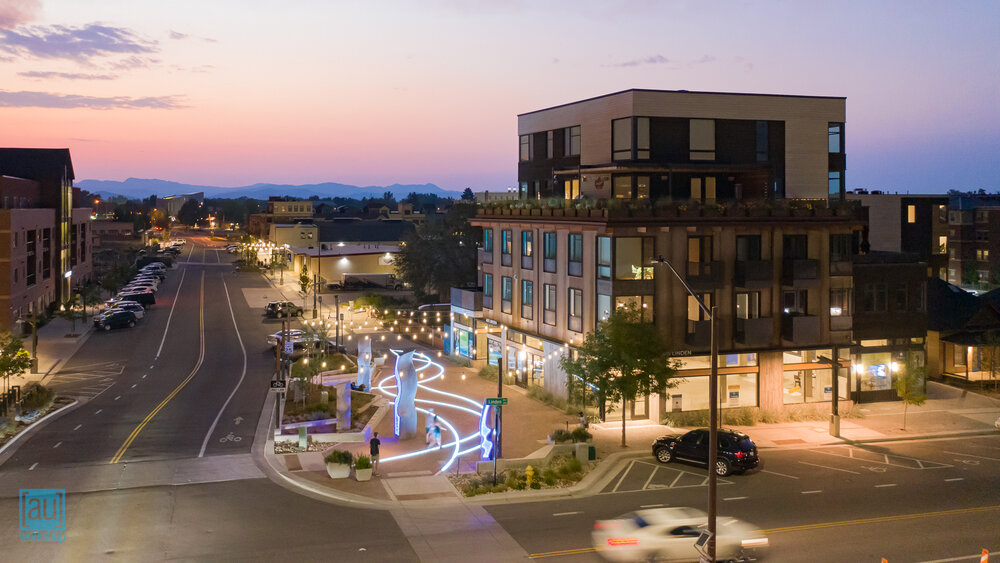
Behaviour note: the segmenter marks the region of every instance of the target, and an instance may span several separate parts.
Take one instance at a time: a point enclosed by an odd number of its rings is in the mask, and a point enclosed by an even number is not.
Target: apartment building
[[[17,329],[17,321],[26,315],[42,311],[51,303],[65,301],[72,296],[73,288],[92,275],[92,265],[89,223],[91,215],[90,207],[74,207],[73,202],[79,200],[79,191],[72,188],[73,170],[68,149],[38,149],[0,148],[0,196],[2,203],[0,210],[0,328],[13,331]]]
[[[946,280],[953,284],[979,290],[985,287],[1000,284],[1000,237],[995,235],[1000,232],[1000,195],[990,194],[955,194],[950,197],[948,213],[948,270]]]
[[[264,213],[258,213],[250,214],[248,218],[247,230],[250,235],[265,239],[272,235],[272,225],[279,224],[292,224],[300,220],[313,218],[313,202],[309,200],[290,200],[277,196],[273,196],[268,199]]]
[[[456,353],[497,365],[503,356],[510,382],[540,386],[565,397],[567,381],[558,361],[616,306],[635,304],[682,362],[679,385],[662,396],[645,397],[628,407],[627,417],[659,419],[667,412],[708,408],[710,322],[676,277],[658,259],[668,260],[707,306],[717,305],[720,330],[720,401],[725,407],[754,406],[779,411],[786,405],[830,401],[835,390],[843,399],[865,399],[867,372],[849,368],[855,364],[851,316],[854,306],[853,257],[865,247],[866,209],[844,200],[845,146],[845,99],[835,98],[631,90],[519,115],[519,203],[484,208],[471,222],[485,231],[479,259],[480,292],[453,291],[453,334]]]
[[[918,260],[926,263],[931,276],[948,280],[949,195],[891,194],[880,191],[859,189],[846,194],[847,200],[856,200],[869,209],[868,214],[869,220],[867,237],[872,251],[914,254]]]

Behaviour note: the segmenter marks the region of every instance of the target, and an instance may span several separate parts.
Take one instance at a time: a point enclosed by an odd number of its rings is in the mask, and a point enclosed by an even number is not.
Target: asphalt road
[[[764,467],[742,476],[735,475],[719,480],[719,514],[737,517],[768,531],[771,543],[765,561],[879,561],[882,556],[891,561],[932,561],[979,554],[982,549],[1000,550],[1000,436],[905,442],[884,446],[849,447],[845,446],[763,452]],[[704,468],[676,463],[661,466],[650,458],[636,461],[616,476],[602,494],[590,498],[552,502],[489,506],[488,511],[528,552],[543,560],[597,561],[601,558],[593,552],[590,534],[594,522],[644,508],[664,506],[689,506],[704,509],[707,495]]]

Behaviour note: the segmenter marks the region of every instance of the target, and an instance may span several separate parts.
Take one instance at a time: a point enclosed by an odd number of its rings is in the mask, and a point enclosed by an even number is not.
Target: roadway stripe
[[[801,491],[801,494],[816,494],[824,492],[821,490],[810,490],[808,491]]]
[[[78,424],[73,430],[75,431],[82,427],[82,424]]]
[[[201,284],[200,325],[200,350],[198,359],[195,366],[187,377],[162,401],[154,408],[132,432],[109,462],[110,465],[119,462],[126,451],[143,429],[163,407],[183,389],[198,372],[203,362],[205,354],[205,336],[204,299],[205,295],[204,288],[204,272],[202,272]]]
[[[1000,461],[1000,458],[991,457],[985,456],[973,455],[975,454],[962,453],[947,451],[942,452],[944,453],[968,457],[978,458],[983,459],[995,461]]]
[[[31,471],[35,469],[35,467],[40,463],[36,462],[30,466],[28,470]]]
[[[557,551],[538,553],[529,555],[529,559],[538,559],[543,558],[565,556],[597,552],[596,548],[592,547],[584,548],[570,549]]]
[[[838,471],[850,473],[860,475],[860,473],[854,471],[836,468],[802,461],[799,461],[799,463],[817,467]]]
[[[219,421],[224,411],[239,388],[244,380],[247,367],[247,355],[245,347],[242,340],[229,295],[228,287],[223,277],[222,279],[231,316],[239,343],[242,351],[243,359],[242,373],[238,382],[218,412],[210,428],[206,434],[198,456],[199,458],[203,457],[208,443],[211,436],[214,432]]]
[[[650,504],[648,505],[640,505],[640,508],[653,508],[662,507],[665,505],[663,504]]]
[[[880,484],[874,486],[877,488],[894,487],[897,485],[893,483],[889,484]]]
[[[989,506],[920,513],[906,514],[891,516],[831,522],[802,525],[768,529],[762,530],[767,534],[772,534],[802,531],[846,526],[906,520],[982,512],[996,510],[1000,510],[1000,505]]]
[[[931,561],[930,560],[921,562],[919,563],[949,563],[957,561],[971,560],[975,561],[976,560],[982,561],[982,553],[972,555],[968,556],[962,556],[943,559],[939,559]],[[988,552],[987,555],[995,555],[999,553],[997,550],[992,552]]]
[[[964,480],[964,478],[950,478],[943,481],[948,482],[960,481]]]
[[[565,516],[578,514],[582,514],[584,512],[580,511],[573,511],[571,512],[570,512],[553,513],[552,516],[557,516],[555,517],[561,516]]]
[[[776,475],[794,479],[800,479],[800,477],[789,475],[767,470],[761,470],[761,472],[766,473],[768,473]]]
[[[744,496],[740,496],[738,497],[731,497],[723,498],[722,500],[726,501],[743,500],[747,499],[749,497]]]
[[[173,313],[177,303],[180,291],[182,287],[185,275],[187,270],[185,268],[182,273],[171,309],[168,318],[160,344],[154,360],[157,359],[162,351],[169,328]],[[152,369],[153,365],[149,368]]]

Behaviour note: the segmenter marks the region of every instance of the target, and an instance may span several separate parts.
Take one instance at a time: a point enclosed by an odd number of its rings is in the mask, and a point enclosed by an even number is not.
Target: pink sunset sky
[[[1000,190],[1000,2],[860,2],[487,1],[179,0],[0,0],[0,147],[70,147],[78,179],[157,178],[194,184],[234,186],[265,182],[298,184],[330,181],[361,185],[434,183],[446,189],[502,190],[516,182],[516,114],[630,88],[847,96],[847,186],[929,193],[957,189]]]

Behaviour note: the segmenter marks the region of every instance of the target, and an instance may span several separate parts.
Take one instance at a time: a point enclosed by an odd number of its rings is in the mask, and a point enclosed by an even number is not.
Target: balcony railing
[[[805,287],[819,282],[819,261],[815,259],[785,259],[783,266],[783,282],[785,285]]]
[[[830,261],[830,276],[851,276],[853,273],[853,263],[849,260]]]
[[[749,346],[766,346],[772,344],[773,336],[773,318],[760,318],[744,319],[736,318],[735,339],[738,343]]]
[[[772,261],[766,260],[758,260],[754,261],[737,261],[735,265],[735,282],[737,286],[749,289],[763,289],[771,286],[773,278],[773,265]]]
[[[784,314],[782,317],[782,338],[785,340],[797,345],[811,345],[820,343],[820,317],[809,315],[802,315]]]
[[[685,342],[690,346],[697,348],[708,348],[711,344],[711,320],[701,321],[693,321],[689,320]]]
[[[493,250],[488,251],[482,248],[478,248],[478,258],[480,263],[491,264],[493,263]]]
[[[693,288],[721,288],[723,284],[723,263],[720,261],[710,261],[708,262],[688,262],[687,267],[686,282]]]
[[[457,288],[451,288],[451,305],[457,307],[468,310],[475,311],[481,310],[483,306],[483,294],[481,289],[472,290]]]
[[[521,269],[533,269],[533,256],[529,256],[521,255]]]

